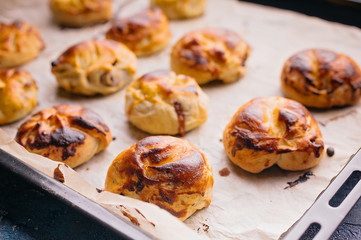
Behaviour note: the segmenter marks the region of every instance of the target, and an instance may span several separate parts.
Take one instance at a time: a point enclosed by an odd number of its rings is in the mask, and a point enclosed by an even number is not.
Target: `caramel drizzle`
[[[179,127],[179,133],[183,138],[185,135],[185,116],[183,110],[182,104],[180,102],[176,101],[172,104],[174,104],[174,108],[176,112],[178,117]]]

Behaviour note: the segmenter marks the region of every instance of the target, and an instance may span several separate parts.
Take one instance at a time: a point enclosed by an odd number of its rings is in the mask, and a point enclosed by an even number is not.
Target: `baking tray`
[[[57,199],[61,202],[88,217],[95,222],[100,224],[108,231],[112,232],[121,239],[151,240],[152,238],[143,232],[136,226],[119,218],[98,204],[92,201],[56,180],[29,166],[13,156],[0,149],[0,165],[9,171],[13,172],[18,177],[37,186]]]

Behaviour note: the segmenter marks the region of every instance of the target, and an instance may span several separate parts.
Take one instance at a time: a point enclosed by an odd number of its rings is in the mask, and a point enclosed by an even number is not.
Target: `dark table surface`
[[[80,212],[63,203],[35,185],[25,181],[6,169],[0,166],[0,239],[44,239],[48,240],[55,239],[121,239],[117,235],[90,219]],[[317,16],[328,20],[356,26],[361,28],[361,9],[360,5],[356,5],[349,1],[293,0],[294,1],[278,0],[269,0],[265,1],[259,0],[253,0],[253,2],[300,12],[313,16]],[[331,239],[361,239],[361,199],[359,199],[332,236]]]

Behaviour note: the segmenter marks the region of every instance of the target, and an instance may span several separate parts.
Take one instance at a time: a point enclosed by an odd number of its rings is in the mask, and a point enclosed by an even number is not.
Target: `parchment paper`
[[[137,77],[152,70],[169,68],[169,54],[172,46],[181,36],[189,31],[205,27],[226,27],[239,33],[252,46],[252,52],[247,64],[248,69],[245,76],[238,81],[230,84],[212,83],[202,87],[210,98],[209,118],[204,125],[188,133],[184,138],[203,150],[212,164],[215,179],[213,200],[209,207],[198,212],[188,219],[183,224],[166,212],[152,205],[110,193],[97,193],[95,187],[102,188],[108,168],[114,158],[123,150],[147,135],[134,127],[128,122],[124,113],[124,89],[109,96],[92,98],[73,96],[58,88],[56,81],[50,71],[50,62],[55,59],[72,44],[94,38],[102,38],[110,23],[78,29],[62,29],[54,23],[47,5],[47,1],[41,0],[24,1],[20,0],[0,0],[0,20],[7,22],[17,19],[25,20],[39,27],[47,47],[38,58],[22,67],[30,72],[37,81],[39,88],[39,104],[34,112],[61,103],[81,104],[94,110],[102,116],[116,138],[106,150],[76,169],[76,173],[62,165],[60,169],[65,175],[65,184],[94,200],[128,220],[123,213],[126,211],[139,220],[141,228],[160,239],[194,239],[198,237],[206,239],[277,239],[309,208],[318,195],[342,168],[350,157],[361,145],[361,128],[358,123],[360,116],[360,102],[354,106],[323,111],[311,112],[319,123],[323,135],[326,147],[333,146],[336,154],[330,158],[325,154],[319,165],[312,169],[313,174],[307,182],[285,189],[287,182],[295,180],[305,172],[289,172],[273,167],[259,174],[247,173],[231,163],[225,154],[221,140],[223,129],[237,109],[252,98],[260,96],[281,96],[279,79],[283,62],[291,55],[300,50],[318,47],[325,48],[344,53],[352,57],[357,63],[361,65],[361,29],[328,22],[296,13],[232,0],[208,0],[206,15],[196,19],[171,22],[172,39],[170,45],[163,51],[152,56],[139,59]],[[58,164],[39,156],[28,153],[15,143],[11,141],[23,120],[0,128],[0,147],[20,158],[25,162],[51,176]],[[120,17],[128,16],[146,7],[149,2],[145,0],[115,1],[115,7]],[[226,167],[230,170],[230,175],[225,177],[220,176],[219,171]],[[140,216],[135,209],[139,210],[145,217]],[[119,9],[125,2],[129,2]]]

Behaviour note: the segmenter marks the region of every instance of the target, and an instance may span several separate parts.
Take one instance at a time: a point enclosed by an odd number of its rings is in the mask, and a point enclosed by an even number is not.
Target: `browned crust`
[[[50,2],[50,6],[53,11],[57,11],[65,13],[71,15],[76,15],[87,14],[97,12],[101,12],[110,7],[111,8],[112,1],[110,0],[87,0],[77,1],[71,0],[67,2],[63,0],[60,1],[56,0],[51,0]],[[71,2],[77,2],[77,4],[71,4]]]
[[[355,104],[360,99],[361,79],[361,71],[358,65],[348,56],[324,49],[309,49],[297,53],[289,58],[284,64],[282,72],[281,81],[285,95],[294,98],[308,106],[315,107],[326,108],[345,105]],[[306,101],[302,100],[302,96],[309,98],[314,98]]]
[[[51,108],[43,110],[35,114],[28,120],[19,127],[15,140],[29,151],[41,150],[41,155],[48,157],[54,160],[60,160],[64,161],[75,155],[79,146],[83,145],[86,138],[91,137],[97,138],[100,145],[99,151],[107,147],[111,141],[111,134],[109,129],[99,115],[89,109],[81,106],[62,104]],[[61,157],[53,154],[58,151],[62,152]]]
[[[142,52],[152,52],[149,50],[153,48],[157,49],[157,45],[165,45],[169,40],[171,36],[167,17],[164,14],[161,9],[157,8],[152,8],[140,12],[130,17],[119,20],[113,24],[106,34],[106,38],[121,42],[138,55],[143,55]],[[164,38],[155,40],[155,36],[159,35],[164,33]],[[145,39],[148,39],[148,44],[142,45]]]
[[[262,98],[256,98],[247,103],[240,108],[233,117],[229,124],[225,128],[223,141],[228,155],[236,164],[243,161],[240,157],[243,150],[254,153],[255,163],[258,157],[269,154],[273,154],[272,158],[277,158],[277,155],[288,153],[292,153],[296,154],[299,152],[313,153],[314,158],[320,158],[324,149],[324,145],[321,133],[315,120],[305,107],[295,101],[278,97],[266,97]],[[265,168],[272,166],[265,164]]]
[[[203,153],[190,144],[184,141],[173,137],[163,136],[152,136],[141,140],[120,154],[113,162],[108,172],[106,183],[105,190],[112,191],[120,194],[134,197],[134,193],[141,200],[153,203],[167,210],[174,215],[180,218],[184,217],[187,213],[186,209],[190,203],[185,203],[179,208],[172,207],[173,204],[179,204],[183,195],[199,195],[204,196],[209,187],[213,185],[213,176],[210,180],[211,169]],[[114,174],[124,182],[120,185],[114,185]],[[150,193],[149,191],[155,191]]]

